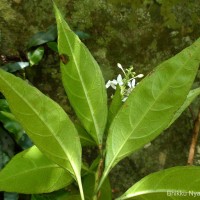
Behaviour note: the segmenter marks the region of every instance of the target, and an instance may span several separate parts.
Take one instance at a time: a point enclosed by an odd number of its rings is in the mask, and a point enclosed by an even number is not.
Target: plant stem
[[[194,125],[193,134],[191,143],[190,148],[188,159],[188,165],[193,165],[194,159],[194,155],[197,142],[200,128],[200,108],[196,119]]]
[[[95,182],[94,191],[94,195],[92,200],[98,200],[100,196],[100,192],[99,190],[100,188],[98,189],[100,178],[101,180],[102,173],[103,171],[104,161],[102,148],[101,144],[99,147],[99,151],[101,156],[101,158],[99,162],[97,170],[95,176]]]

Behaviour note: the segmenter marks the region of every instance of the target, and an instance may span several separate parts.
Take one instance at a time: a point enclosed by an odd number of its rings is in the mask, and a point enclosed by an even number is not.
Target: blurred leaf
[[[33,144],[29,137],[27,135],[22,127],[19,122],[18,123],[15,117],[10,111],[7,101],[4,99],[0,99],[0,120],[3,124],[4,127],[8,132],[13,134],[13,137],[18,145],[23,149],[26,149],[32,146]]]
[[[58,52],[57,42],[48,42],[47,45],[49,48],[56,52]]]
[[[0,99],[0,111],[5,111],[10,112],[10,110],[7,102],[6,99]]]
[[[34,35],[29,41],[27,45],[28,49],[32,47],[41,45],[51,41],[55,41],[57,38],[57,29],[56,25],[53,25],[49,27],[46,32],[39,32]]]
[[[29,62],[16,62],[14,63],[9,63],[4,65],[0,67],[0,69],[2,69],[11,73],[15,72],[19,70],[24,69],[24,68],[29,66]]]
[[[31,147],[32,145],[33,147],[33,142],[31,140],[28,136],[27,134],[23,134],[21,138],[17,141],[18,145],[20,145],[23,150],[24,150]]]
[[[12,137],[10,136],[9,132],[8,132],[0,126],[0,139],[1,149],[3,153],[2,155],[3,163],[5,164],[15,153],[15,144]]]
[[[0,141],[0,169],[2,169],[10,159],[10,158],[3,150],[3,145],[1,144],[1,140]],[[0,135],[3,133],[1,132],[2,130],[0,127]],[[1,139],[1,137],[0,138]]]
[[[17,193],[11,193],[5,192],[4,195],[4,200],[18,200],[19,196]]]
[[[45,156],[39,150],[36,146],[34,146],[14,156],[11,160],[0,172],[0,191],[15,192],[28,194],[39,193],[45,193],[54,191],[65,187],[71,183],[73,179],[69,172],[59,166],[51,161]]]
[[[0,112],[0,120],[3,124],[4,128],[9,131],[9,132],[14,134],[16,141],[18,141],[24,133],[24,131],[21,125],[16,121],[14,116],[13,115],[13,114],[6,112]]]
[[[44,47],[38,47],[38,48],[32,51],[28,52],[28,58],[31,66],[36,65],[40,62],[44,54]]]
[[[82,40],[89,39],[91,36],[89,34],[82,31],[77,31],[79,30],[73,32]]]

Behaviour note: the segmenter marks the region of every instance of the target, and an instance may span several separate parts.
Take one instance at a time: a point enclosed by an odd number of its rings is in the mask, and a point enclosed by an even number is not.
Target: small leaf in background
[[[28,136],[27,134],[23,134],[21,138],[17,141],[18,145],[21,146],[22,149],[24,150],[31,147],[32,145],[33,147],[33,142],[31,140]]]
[[[57,42],[48,42],[47,45],[49,48],[56,52],[58,52]]]
[[[9,161],[11,157],[15,154],[15,144],[12,137],[10,135],[6,130],[1,127],[1,123],[0,125],[0,145],[1,149],[0,149],[2,154],[1,156],[2,162],[1,164],[3,165]]]
[[[46,32],[39,32],[37,33],[29,40],[27,45],[28,49],[32,47],[38,46],[44,44],[48,42],[55,41],[57,38],[57,29],[56,25],[53,25],[49,27]]]
[[[3,144],[1,144],[2,140],[2,131],[3,131],[0,127],[0,135],[1,133],[0,140],[0,169],[1,169],[7,164],[10,159],[9,155],[4,151],[6,150],[3,146]],[[14,152],[13,153],[14,155]]]
[[[9,112],[1,111],[0,111],[0,120],[2,123],[5,129],[10,133],[12,133],[12,136],[15,140],[18,145],[21,146],[22,149],[26,149],[32,146],[33,144],[29,137],[26,135],[24,130],[20,124],[16,120],[13,114]],[[1,106],[0,105],[0,110],[1,110]]]
[[[29,66],[29,62],[15,62],[13,63],[9,63],[2,66],[0,66],[0,69],[2,69],[11,73],[18,71],[25,68]]]
[[[133,200],[144,200],[142,199],[149,200],[180,200],[184,199],[187,200],[200,199],[199,187],[200,183],[200,166],[184,166],[180,167],[175,167],[153,173],[145,177],[139,181],[135,184],[129,189],[120,197],[115,200],[122,200],[126,199]]]
[[[38,48],[32,51],[29,51],[28,54],[28,58],[31,66],[36,65],[40,62],[44,54],[44,47],[38,47]]]
[[[2,200],[18,200],[19,196],[17,193],[9,193],[5,192],[4,195],[4,199]]]
[[[7,102],[6,99],[0,99],[0,111],[5,111],[10,112],[10,110]]]
[[[20,124],[16,121],[14,116],[11,113],[3,112],[0,111],[0,120],[3,124],[4,128],[9,132],[14,134],[16,138],[16,140],[20,140],[19,139],[24,133],[24,131]],[[9,116],[10,114],[10,118]]]
[[[34,146],[20,153],[13,157],[9,163],[0,171],[0,191],[15,192],[27,194],[41,193],[45,193],[54,191],[62,188],[70,184],[73,180],[72,176],[67,171],[51,161],[39,151],[37,147]]]
[[[90,34],[87,33],[82,31],[80,31],[78,30],[73,32],[82,40],[89,39],[91,37]]]

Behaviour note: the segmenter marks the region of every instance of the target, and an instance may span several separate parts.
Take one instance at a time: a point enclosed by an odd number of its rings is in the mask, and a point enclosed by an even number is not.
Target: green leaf
[[[95,146],[96,144],[95,142],[87,132],[82,126],[76,123],[75,122],[75,126],[78,132],[80,139],[82,147],[83,146]]]
[[[4,127],[8,132],[14,134],[12,135],[18,145],[22,147],[22,149],[26,149],[32,146],[33,145],[32,142],[28,136],[26,135],[24,130],[21,125],[16,119],[12,113],[3,111],[0,111],[0,120],[3,124]]]
[[[16,62],[12,63],[13,62],[6,64],[0,67],[0,69],[3,69],[4,70],[12,73],[25,68],[29,66],[29,62]]]
[[[59,166],[48,159],[40,152],[36,146],[34,146],[22,152],[13,157],[11,161],[5,166],[3,170],[0,171],[0,191],[26,193],[26,194],[41,193],[51,192],[65,187],[70,184],[73,180],[69,172]]]
[[[58,52],[57,42],[48,42],[47,45],[49,48],[56,52]]]
[[[28,54],[28,58],[31,66],[36,65],[40,62],[44,54],[44,47],[38,47],[38,48],[32,51],[29,51]]]
[[[39,32],[34,35],[28,42],[27,47],[30,48],[32,47],[41,45],[51,41],[55,41],[57,38],[57,27],[55,25],[51,25],[53,26],[50,26],[46,32]]]
[[[200,167],[192,166],[185,166],[181,167],[175,167],[171,168],[151,174],[145,177],[135,184],[129,189],[120,197],[115,200],[122,200],[126,199],[135,200],[162,200],[160,199],[167,200],[178,200],[187,199],[185,200],[196,199],[200,199],[199,187],[200,181]],[[197,196],[194,199],[196,193]]]
[[[4,99],[0,99],[0,111],[4,111],[9,112],[10,111],[7,101]]]
[[[89,39],[91,37],[90,34],[87,33],[82,31],[80,31],[78,30],[73,32],[82,40]]]
[[[4,128],[9,131],[9,132],[14,134],[16,140],[17,142],[24,133],[24,131],[21,125],[17,122],[15,118],[11,113],[3,111],[0,111],[0,120],[3,124]]]
[[[19,194],[15,193],[10,193],[4,192],[4,199],[2,200],[18,200],[19,198]]]
[[[168,127],[171,126],[172,122],[173,124],[175,120],[179,118],[179,117],[182,113],[194,100],[199,94],[200,96],[200,88],[196,88],[196,89],[191,90],[187,96],[186,100],[185,101],[178,111],[176,112],[173,118],[168,126]]]
[[[112,200],[112,192],[110,182],[108,178],[106,178],[106,179],[102,186],[100,190],[100,196],[99,200]]]
[[[58,32],[58,48],[60,56],[62,59],[60,63],[63,83],[70,102],[82,124],[87,131],[92,137],[96,142],[97,144],[101,144],[106,123],[107,119],[107,104],[106,91],[104,82],[102,74],[99,67],[97,63],[90,53],[86,47],[80,40],[76,34],[70,29],[68,25],[63,18],[61,14],[55,5],[54,5],[56,16]]]
[[[121,92],[119,85],[118,84],[114,95],[112,99],[112,101],[109,108],[108,117],[108,126],[110,125],[113,119],[121,107],[123,103],[122,101],[122,97]]]
[[[81,162],[81,146],[77,131],[73,124],[63,109],[55,102],[48,97],[43,94],[37,89],[19,78],[0,69],[0,90],[3,94],[7,100],[9,105],[12,112],[16,118],[21,124],[26,132],[30,137],[35,144],[49,159],[56,163],[60,166],[70,171],[76,178],[81,186],[80,178]]]
[[[56,199],[57,200],[81,200],[81,199],[80,195],[76,194],[71,195],[65,194],[67,195],[64,195]]]
[[[130,95],[115,117],[109,129],[106,147],[106,152],[105,169],[102,180],[106,177],[110,170],[121,160],[151,141],[161,133],[168,125],[172,119],[174,114],[180,107],[183,103],[188,93],[197,72],[199,66],[200,58],[199,51],[200,53],[200,38],[192,45],[170,59],[162,63],[149,75],[145,77]]]
[[[94,189],[95,183],[95,174],[89,174],[84,178],[83,185],[85,197],[86,200],[90,200],[94,198],[91,197],[93,197],[95,188]],[[110,183],[108,177],[102,186],[99,192],[99,198],[97,199],[102,200],[112,200],[112,195]]]

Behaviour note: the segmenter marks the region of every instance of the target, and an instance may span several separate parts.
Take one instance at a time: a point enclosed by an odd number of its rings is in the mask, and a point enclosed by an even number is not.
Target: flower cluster
[[[137,83],[136,84],[136,80],[137,78],[141,78],[145,75],[141,74],[136,75],[136,74],[137,73],[133,72],[133,68],[131,65],[130,68],[124,70],[121,64],[119,63],[117,63],[118,68],[120,68],[122,70],[124,78],[123,79],[121,74],[120,73],[117,77],[117,79],[109,80],[106,84],[106,88],[112,87],[112,88],[116,90],[117,86],[118,85],[119,85],[121,93],[123,103],[125,100],[126,102],[126,100],[131,92],[135,87]]]

